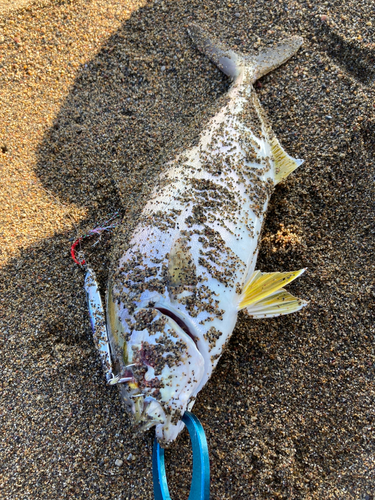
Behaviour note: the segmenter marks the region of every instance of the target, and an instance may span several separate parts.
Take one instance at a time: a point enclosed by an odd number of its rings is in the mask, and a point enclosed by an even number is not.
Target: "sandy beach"
[[[29,0],[0,0],[0,12],[2,15],[13,11],[18,10],[32,3],[34,3]]]
[[[84,273],[69,257],[71,242],[118,210],[126,231],[106,235],[93,247],[94,240],[86,243],[85,254],[98,275],[104,294],[115,238],[128,238],[165,162],[195,140],[231,82],[195,48],[185,30],[190,21],[202,25],[231,46],[248,53],[293,34],[304,37],[304,45],[294,58],[256,83],[255,88],[277,136],[289,154],[306,162],[275,189],[269,206],[257,268],[267,272],[308,269],[288,290],[310,304],[297,314],[268,320],[252,320],[241,314],[233,336],[211,380],[200,393],[193,411],[203,424],[210,449],[212,500],[247,499],[344,499],[373,500],[375,488],[374,209],[375,103],[375,9],[372,1],[353,2],[177,0],[162,1],[92,0],[49,0],[29,5],[0,2],[0,315],[1,375],[0,498],[10,500],[57,500],[74,499],[153,500],[151,455],[154,431],[135,436],[116,390],[106,385],[92,339],[83,288]],[[187,498],[191,479],[191,454],[187,432],[165,453],[172,499]]]

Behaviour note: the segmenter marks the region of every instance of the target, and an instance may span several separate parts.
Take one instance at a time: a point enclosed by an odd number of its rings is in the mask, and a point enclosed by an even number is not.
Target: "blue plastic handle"
[[[192,483],[188,500],[209,500],[210,492],[210,480],[209,457],[206,437],[202,426],[197,417],[189,412],[186,411],[182,419],[186,426],[190,435],[193,453],[193,466]],[[153,470],[154,492],[155,500],[171,500],[168,487],[165,468],[164,451],[155,438],[153,450]]]

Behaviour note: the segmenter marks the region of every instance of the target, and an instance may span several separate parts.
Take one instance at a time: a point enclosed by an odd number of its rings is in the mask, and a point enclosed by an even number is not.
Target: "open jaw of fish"
[[[253,318],[266,318],[297,311],[307,304],[288,293],[283,287],[304,271],[265,273],[255,270],[259,241],[264,215],[274,186],[303,162],[292,158],[283,150],[270,127],[252,86],[255,80],[283,63],[297,51],[303,40],[297,37],[292,37],[256,55],[246,56],[235,52],[208,37],[200,27],[192,26],[188,30],[194,43],[234,81],[221,108],[201,133],[198,146],[192,147],[168,164],[142,213],[127,250],[112,266],[107,295],[107,325],[113,361],[117,375],[111,382],[119,385],[122,397],[136,423],[142,430],[155,426],[158,440],[163,447],[173,441],[184,426],[181,419],[185,411],[191,409],[198,393],[210,377],[236,324],[238,311],[243,310]]]

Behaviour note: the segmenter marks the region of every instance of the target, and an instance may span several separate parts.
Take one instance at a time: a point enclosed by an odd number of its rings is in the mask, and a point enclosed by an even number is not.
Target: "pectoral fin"
[[[168,287],[170,290],[174,288],[180,288],[180,292],[185,289],[189,289],[197,285],[197,276],[196,267],[188,243],[185,239],[180,237],[173,244],[169,255],[168,268]]]
[[[259,318],[272,317],[287,314],[298,311],[308,303],[296,298],[287,292],[283,287],[295,279],[303,273],[304,269],[295,272],[279,273],[262,273],[259,271],[255,271],[248,282],[245,286],[238,309],[245,309],[248,314],[255,318]]]

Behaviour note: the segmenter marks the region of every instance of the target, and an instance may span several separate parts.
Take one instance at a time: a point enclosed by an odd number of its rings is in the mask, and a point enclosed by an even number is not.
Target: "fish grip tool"
[[[71,247],[71,255],[75,263],[79,265],[85,272],[84,286],[92,331],[95,345],[99,353],[106,379],[109,384],[116,382],[118,378],[114,374],[104,309],[95,273],[87,264],[84,258],[80,262],[75,255],[76,248],[84,238],[100,233],[105,230],[111,229],[114,225],[91,230],[88,234],[77,239]],[[193,455],[193,466],[192,483],[188,500],[209,500],[210,492],[210,476],[209,457],[207,441],[203,427],[197,417],[190,412],[185,412],[182,419],[187,428],[191,440]],[[154,500],[171,500],[168,487],[165,466],[164,450],[155,438],[152,458],[153,470]]]
[[[193,455],[193,469],[191,489],[188,500],[209,500],[210,490],[210,476],[209,457],[207,441],[203,427],[197,417],[190,412],[185,412],[182,419],[187,428],[191,440]],[[93,334],[95,344],[99,352],[101,359],[107,382],[110,383],[118,378],[114,376],[107,330],[104,311],[98,286],[94,272],[86,265],[86,272],[84,286],[86,293],[87,302]],[[164,451],[155,438],[153,449],[153,455],[152,459],[153,467],[153,478],[154,494],[155,500],[171,500],[168,487],[165,466]]]
[[[191,488],[188,500],[209,500],[210,492],[210,477],[209,456],[206,436],[203,428],[197,417],[190,412],[185,412],[182,419],[188,430],[191,441],[193,453],[193,470]],[[171,500],[167,482],[165,466],[164,450],[155,438],[153,449],[153,478],[154,494],[155,500]]]

